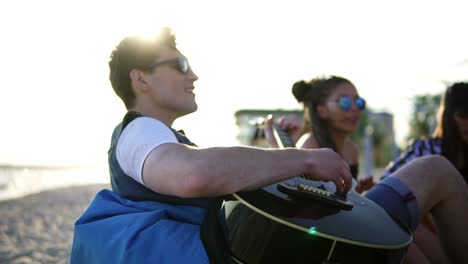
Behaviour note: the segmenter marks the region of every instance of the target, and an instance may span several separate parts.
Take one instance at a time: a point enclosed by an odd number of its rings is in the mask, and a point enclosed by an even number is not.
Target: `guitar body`
[[[318,201],[297,201],[278,191],[275,184],[255,191],[232,194],[232,200],[225,200],[220,211],[221,222],[224,226],[225,235],[233,257],[240,263],[357,263],[361,264],[370,263],[400,263],[408,247],[412,240],[411,233],[405,228],[396,223],[383,209],[371,201],[361,196],[353,191],[348,193],[347,199],[354,204],[352,210],[342,210]]]
[[[234,193],[224,201],[218,216],[234,262],[251,264],[260,263],[317,263],[321,264],[330,263],[356,263],[360,264],[401,263],[403,258],[412,239],[411,232],[391,218],[382,208],[370,200],[358,194],[352,188],[343,199],[353,207],[344,209],[319,200],[294,196],[281,191],[277,184],[288,184],[295,185],[299,183],[319,188],[325,192],[334,193],[335,186],[331,183],[307,180],[297,177],[280,183],[271,185],[254,191]]]

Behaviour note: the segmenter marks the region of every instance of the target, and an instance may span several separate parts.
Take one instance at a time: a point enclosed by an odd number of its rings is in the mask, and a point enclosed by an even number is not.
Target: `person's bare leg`
[[[434,233],[425,223],[421,223],[417,228],[414,233],[413,240],[413,244],[417,246],[419,250],[423,254],[433,263],[445,264],[445,263],[449,264],[450,262],[440,242],[440,240],[436,233]]]
[[[441,156],[433,155],[416,159],[395,172],[393,176],[397,177],[411,189],[417,200],[421,215],[421,218],[430,212],[433,216],[441,242],[446,253],[453,263],[468,263],[468,211],[466,208],[468,201],[468,188],[463,178],[452,164],[446,159]]]
[[[427,264],[436,263],[429,261],[429,260],[421,251],[416,244],[412,243],[409,247],[407,253],[404,258],[402,264]]]

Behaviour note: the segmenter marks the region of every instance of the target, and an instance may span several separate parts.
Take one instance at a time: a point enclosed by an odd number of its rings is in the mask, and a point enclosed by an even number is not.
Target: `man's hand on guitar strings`
[[[308,150],[312,155],[311,157],[313,165],[312,168],[304,173],[304,177],[312,180],[331,181],[336,185],[337,193],[346,194],[352,186],[352,178],[350,170],[348,164],[342,159],[340,155],[331,149],[327,148],[322,148],[318,149],[314,149]]]
[[[346,200],[347,194],[349,190],[345,188],[345,184],[343,180],[341,187],[342,188],[338,188],[338,186],[335,194],[340,197],[344,200]]]

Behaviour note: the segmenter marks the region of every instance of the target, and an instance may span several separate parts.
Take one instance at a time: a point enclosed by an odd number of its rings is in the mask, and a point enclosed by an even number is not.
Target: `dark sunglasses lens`
[[[184,72],[184,74],[188,72],[189,68],[189,66],[188,62],[186,58],[180,57],[178,63],[179,63],[178,67],[179,65],[179,69],[183,74]]]
[[[341,109],[345,111],[349,111],[351,109],[352,103],[351,99],[348,97],[341,97],[338,102]]]
[[[359,97],[355,99],[355,102],[359,110],[364,110],[366,106],[366,103],[364,99],[360,97]]]

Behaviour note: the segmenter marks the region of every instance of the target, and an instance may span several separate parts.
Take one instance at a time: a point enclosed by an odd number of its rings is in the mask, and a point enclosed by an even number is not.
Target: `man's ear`
[[[143,91],[147,89],[147,85],[146,81],[144,77],[145,76],[143,72],[139,70],[135,69],[133,69],[132,71],[131,69],[130,75],[132,86],[135,89]]]
[[[316,109],[317,109],[317,114],[318,114],[320,118],[325,119],[327,119],[328,115],[328,109],[324,106],[326,105],[321,104],[319,105],[318,105]]]

